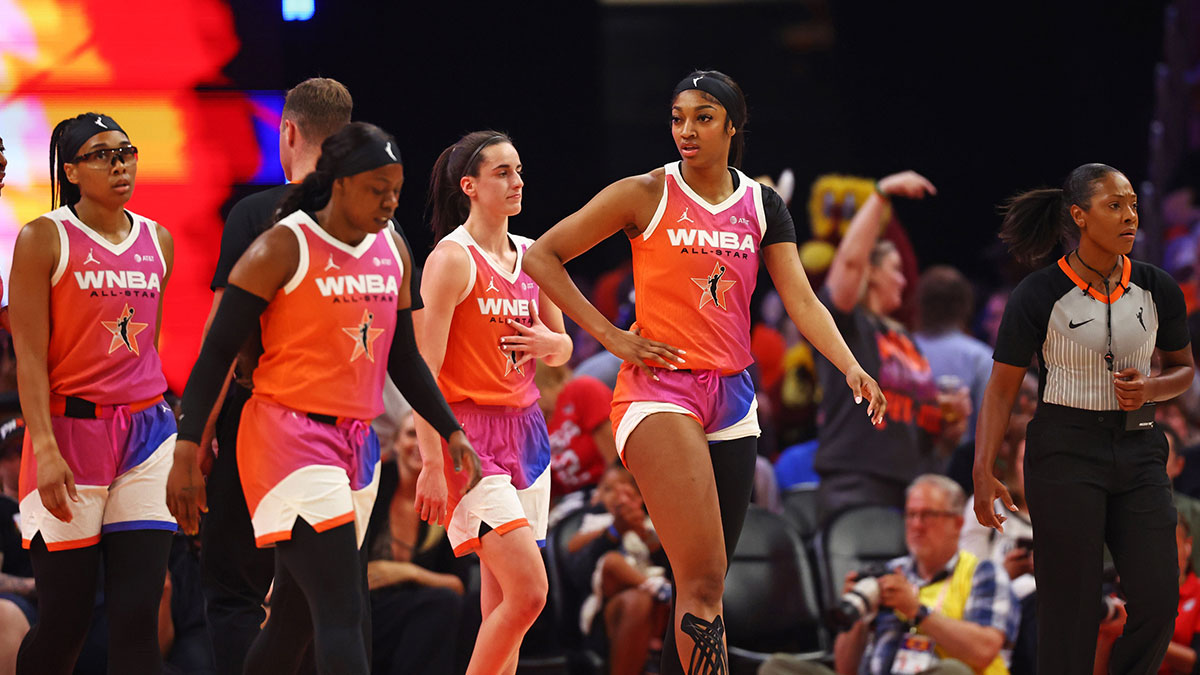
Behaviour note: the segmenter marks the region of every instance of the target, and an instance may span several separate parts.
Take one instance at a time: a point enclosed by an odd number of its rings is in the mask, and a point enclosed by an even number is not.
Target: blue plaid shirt
[[[1011,645],[1015,640],[1020,620],[1019,604],[1010,587],[1010,581],[1005,571],[988,560],[979,559],[973,574],[970,591],[964,610],[962,620],[997,629],[1005,634],[1005,645],[1001,653],[1007,664]],[[902,621],[888,608],[881,607],[878,615],[871,625],[872,635],[859,668],[860,675],[887,675],[891,673],[893,663],[904,635],[908,632],[909,625]],[[901,568],[909,582],[920,588],[929,582],[920,577],[910,555],[887,562],[887,569]],[[946,576],[936,574],[935,579],[945,578],[948,582],[959,560],[957,552],[945,567]]]

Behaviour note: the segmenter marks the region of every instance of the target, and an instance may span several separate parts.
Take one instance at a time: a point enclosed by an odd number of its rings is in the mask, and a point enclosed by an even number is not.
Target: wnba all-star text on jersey
[[[161,289],[161,280],[157,273],[146,274],[135,270],[92,270],[73,273],[80,290],[90,291],[90,297],[138,297],[155,298]]]
[[[536,304],[529,299],[489,298],[477,298],[480,314],[489,317],[489,323],[504,323],[511,320],[527,326],[532,326],[531,312],[536,310]]]
[[[699,254],[707,254],[740,258],[746,258],[748,253],[754,253],[756,249],[753,236],[749,234],[739,237],[738,233],[732,232],[692,229],[680,229],[668,228],[667,233],[671,246],[680,247],[680,253]]]
[[[368,274],[323,277],[314,280],[322,297],[332,297],[335,304],[379,301],[386,302],[394,302],[398,293],[398,283],[394,275]]]

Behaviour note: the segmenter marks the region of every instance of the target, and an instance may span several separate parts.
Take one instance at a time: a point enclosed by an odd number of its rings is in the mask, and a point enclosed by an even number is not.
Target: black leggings
[[[757,454],[757,437],[748,437],[734,440],[716,442],[709,445],[717,492],[726,553],[726,570],[734,553],[745,519],[753,488]],[[671,612],[662,649],[661,670],[662,675],[683,675],[684,671],[678,657],[675,639],[675,608],[673,596]]]
[[[1037,592],[1038,672],[1059,675],[1091,674],[1101,608],[1102,552],[1106,543],[1112,553],[1127,603],[1128,620],[1112,651],[1109,672],[1125,675],[1152,675],[1157,672],[1173,634],[1178,598],[1178,572],[1175,541],[1176,514],[1165,469],[1167,443],[1160,430],[1124,432],[1122,413],[1075,410],[1042,403],[1028,428],[1025,461],[1025,489],[1034,528]]]
[[[97,576],[102,555],[105,567],[104,586],[105,607],[109,620],[108,673],[159,673],[163,669],[158,640],[158,612],[164,585],[172,533],[160,530],[134,530],[103,535],[100,544],[78,549],[49,552],[40,533],[32,542],[30,551],[38,594],[39,619],[25,637],[19,649],[16,672],[20,675],[68,675],[72,672],[88,631],[96,594]]]
[[[271,599],[271,612],[266,624],[251,646],[246,658],[245,673],[291,675],[298,672],[307,647],[313,641],[317,671],[322,675],[365,675],[369,674],[370,614],[366,597],[366,575],[357,546],[355,522],[348,523],[320,533],[298,517],[290,539],[277,543],[275,578]]]

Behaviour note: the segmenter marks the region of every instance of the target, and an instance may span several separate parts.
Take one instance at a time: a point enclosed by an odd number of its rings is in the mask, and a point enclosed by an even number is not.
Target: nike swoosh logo
[[[1073,329],[1077,328],[1094,320],[1094,316],[1093,318],[1087,320],[1079,323],[1076,323],[1072,321],[1069,321],[1069,329]]]

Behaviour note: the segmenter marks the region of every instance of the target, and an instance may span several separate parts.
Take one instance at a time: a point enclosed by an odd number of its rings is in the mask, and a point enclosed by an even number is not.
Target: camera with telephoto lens
[[[868,565],[858,572],[853,587],[841,597],[836,606],[829,611],[830,622],[840,631],[848,630],[859,620],[876,612],[879,606],[880,592],[878,578],[891,573],[883,564],[875,563]]]

